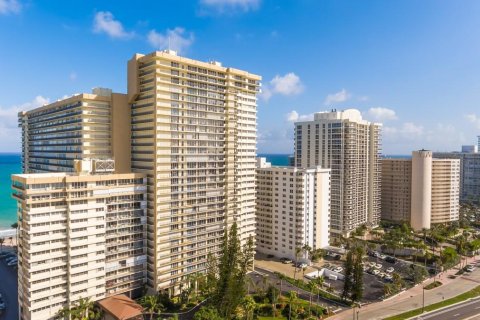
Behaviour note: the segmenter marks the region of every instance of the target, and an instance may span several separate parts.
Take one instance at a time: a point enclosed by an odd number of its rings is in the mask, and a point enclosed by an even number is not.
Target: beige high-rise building
[[[130,115],[126,94],[112,93],[111,89],[94,88],[91,94],[85,93],[72,96],[30,111],[23,111],[19,113],[19,125],[22,129],[22,172],[27,173],[54,172],[75,172],[73,164],[75,160],[90,158],[99,159],[114,159],[116,164],[116,170],[121,173],[130,172]]]
[[[296,259],[296,248],[302,248],[306,245],[313,249],[320,249],[329,245],[330,195],[330,169],[315,168],[303,169],[292,167],[273,167],[263,158],[258,158],[257,169],[257,213],[256,248],[259,252],[292,259]],[[300,261],[305,261],[308,257],[304,255]]]
[[[380,147],[380,135],[381,125],[364,120],[358,110],[352,109],[342,111],[320,112],[314,114],[314,121],[295,122],[295,166],[302,168],[317,166],[331,169],[331,217],[330,222],[332,237],[347,236],[360,225],[376,226],[380,218]]]
[[[102,163],[114,169],[115,174],[135,172],[145,174],[147,182],[147,271],[148,287],[153,290],[169,290],[173,294],[189,274],[205,271],[207,253],[217,252],[226,228],[236,221],[243,244],[250,236],[255,237],[255,209],[256,131],[257,95],[259,91],[261,77],[238,69],[222,67],[219,62],[203,62],[178,56],[172,50],[145,55],[137,54],[128,62],[128,95],[116,94],[107,89],[95,88],[92,94],[80,94],[19,114],[19,124],[22,129],[23,169],[25,174],[45,172],[75,172],[74,160],[91,159],[104,160],[93,165]]]
[[[128,101],[131,105],[131,166],[133,171],[146,173],[148,178],[148,254],[148,285],[157,290],[167,290],[178,286],[188,274],[204,271],[208,252],[217,252],[226,227],[236,220],[243,243],[250,236],[255,236],[256,109],[260,77],[238,69],[222,67],[219,62],[203,62],[178,56],[172,50],[144,55],[136,54],[128,63]]]
[[[114,174],[110,161],[96,160],[77,160],[74,166],[78,172],[72,173],[50,173],[20,174],[12,176],[13,197],[17,200],[19,224],[18,233],[18,288],[19,314],[22,320],[37,320],[56,319],[57,312],[62,308],[71,306],[83,297],[94,301],[120,293],[136,296],[141,293],[146,282],[146,177],[140,173]]]
[[[414,230],[429,229],[432,224],[452,222],[459,219],[460,179],[460,159],[434,159],[431,151],[421,150],[412,152],[412,159],[382,159],[382,219],[394,222],[408,222]]]

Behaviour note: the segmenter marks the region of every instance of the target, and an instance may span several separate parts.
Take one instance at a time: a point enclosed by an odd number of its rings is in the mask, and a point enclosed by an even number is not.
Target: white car
[[[393,276],[390,274],[386,274],[384,278],[384,280],[390,281],[393,280]]]
[[[390,273],[394,272],[394,268],[392,267],[390,267],[386,269],[387,274],[388,273]]]
[[[466,271],[469,272],[473,272],[475,270],[475,266],[473,265],[469,265],[466,267]]]
[[[382,265],[378,263],[376,264],[375,265],[376,270],[377,269],[381,269],[382,267]]]
[[[332,271],[339,273],[343,271],[343,267],[339,266],[337,267]]]
[[[386,273],[382,272],[381,272],[377,275],[381,278],[384,278],[386,275]]]
[[[369,266],[371,267],[375,267],[376,265],[376,263],[374,262],[369,262]]]
[[[378,275],[380,272],[380,271],[376,269],[372,271],[373,276],[374,275]]]
[[[383,260],[387,257],[386,256],[385,254],[380,254],[378,257]]]

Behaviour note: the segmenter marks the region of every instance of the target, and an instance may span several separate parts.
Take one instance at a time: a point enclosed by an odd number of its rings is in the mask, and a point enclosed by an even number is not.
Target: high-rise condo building
[[[87,298],[96,301],[115,294],[124,293],[131,296],[139,296],[146,282],[146,177],[140,173],[114,174],[110,161],[96,160],[76,160],[74,166],[77,171],[73,173],[41,173],[12,175],[13,196],[18,204],[19,235],[18,252],[18,284],[19,314],[22,320],[39,320],[54,319],[61,308],[71,306],[81,298]]]
[[[267,254],[272,254],[278,257],[285,257],[296,260],[296,248],[302,248],[306,245],[313,249],[320,249],[329,245],[330,193],[330,169],[323,169],[316,167],[305,169],[290,167],[273,167],[263,158],[258,158],[257,169],[257,215],[256,244],[257,251]],[[302,260],[308,257],[304,256]]]
[[[176,287],[184,280],[186,275],[204,271],[208,252],[217,252],[226,227],[236,220],[242,241],[255,234],[256,105],[261,77],[238,69],[222,67],[219,62],[203,62],[178,56],[172,51],[137,54],[128,62],[128,101],[131,106],[131,166],[133,171],[148,174],[148,285],[156,290],[167,290]]]
[[[472,202],[477,204],[480,203],[480,153],[440,152],[434,152],[433,155],[435,158],[454,159],[460,159],[460,200],[463,202]]]
[[[432,157],[432,151],[421,150],[412,152],[412,159],[382,159],[382,191],[381,195],[382,205],[382,219],[388,221],[409,223],[414,230],[429,229],[432,224],[444,223],[459,220],[460,168],[460,161],[455,159],[437,159]]]
[[[178,56],[172,50],[145,55],[137,54],[128,62],[128,95],[116,94],[107,89],[94,89],[93,94],[80,94],[19,114],[19,124],[22,128],[23,170],[25,174],[47,172],[75,173],[74,160],[97,159],[93,164],[97,171],[100,164],[113,167],[115,174],[136,172],[145,175],[147,183],[147,286],[154,291],[175,291],[190,274],[205,271],[207,253],[217,252],[226,228],[236,221],[242,242],[255,235],[256,112],[257,100],[261,77],[238,69],[222,67],[219,62],[203,62]]]
[[[22,129],[22,171],[26,173],[47,172],[75,172],[73,164],[75,160],[90,158],[99,159],[114,159],[117,172],[130,172],[130,116],[126,94],[112,93],[111,89],[94,88],[92,94],[82,93],[44,106],[33,110],[19,113],[19,125]]]
[[[380,217],[380,137],[381,125],[363,120],[360,111],[353,109],[341,111],[321,112],[314,114],[314,121],[295,122],[295,166],[301,168],[308,168],[312,166],[318,166],[331,169],[331,212],[330,227],[332,237],[347,236],[359,226],[365,224],[373,227],[378,224]]]

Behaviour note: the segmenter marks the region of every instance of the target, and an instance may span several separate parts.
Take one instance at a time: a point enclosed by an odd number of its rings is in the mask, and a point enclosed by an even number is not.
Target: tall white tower
[[[412,184],[411,207],[411,225],[414,230],[420,230],[423,228],[429,229],[431,224],[432,180],[432,151],[420,150],[412,152]]]

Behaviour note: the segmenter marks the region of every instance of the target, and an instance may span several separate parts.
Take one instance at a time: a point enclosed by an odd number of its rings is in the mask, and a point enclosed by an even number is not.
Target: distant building
[[[308,244],[313,250],[328,246],[329,242],[330,196],[330,169],[313,168],[305,169],[290,167],[273,167],[263,158],[257,158],[257,208],[256,249],[260,252],[267,254],[272,254],[278,257],[287,257],[295,260],[295,250]]]
[[[436,152],[433,154],[435,158],[456,159],[460,159],[460,201],[465,202],[469,202],[480,203],[480,153],[470,153],[448,152]]]
[[[20,318],[24,320],[39,320],[54,319],[60,308],[71,306],[81,298],[86,298],[95,301],[121,293],[134,297],[141,295],[147,280],[146,269],[147,260],[146,243],[146,221],[147,199],[146,175],[139,173],[116,174],[102,168],[102,160],[77,160],[74,166],[78,172],[72,173],[51,173],[17,174],[12,176],[13,198],[17,200],[19,221],[18,236],[18,289]],[[96,172],[95,168],[100,168],[100,172]],[[111,167],[107,162],[104,167]]]
[[[460,161],[453,159],[433,159],[431,151],[421,150],[412,152],[412,159],[382,159],[382,219],[388,221],[409,223],[416,231],[425,228],[430,228],[432,224],[449,222],[459,220],[460,168]]]
[[[358,227],[365,224],[371,226],[378,225],[380,218],[380,135],[381,125],[363,120],[360,111],[352,109],[342,111],[320,112],[314,114],[314,120],[295,123],[295,166],[301,168],[308,168],[314,166],[331,169],[331,237],[347,236]]]
[[[288,166],[295,166],[295,159],[294,155],[289,155],[288,158]]]
[[[477,153],[478,151],[478,146],[476,145],[462,145],[462,153]]]

